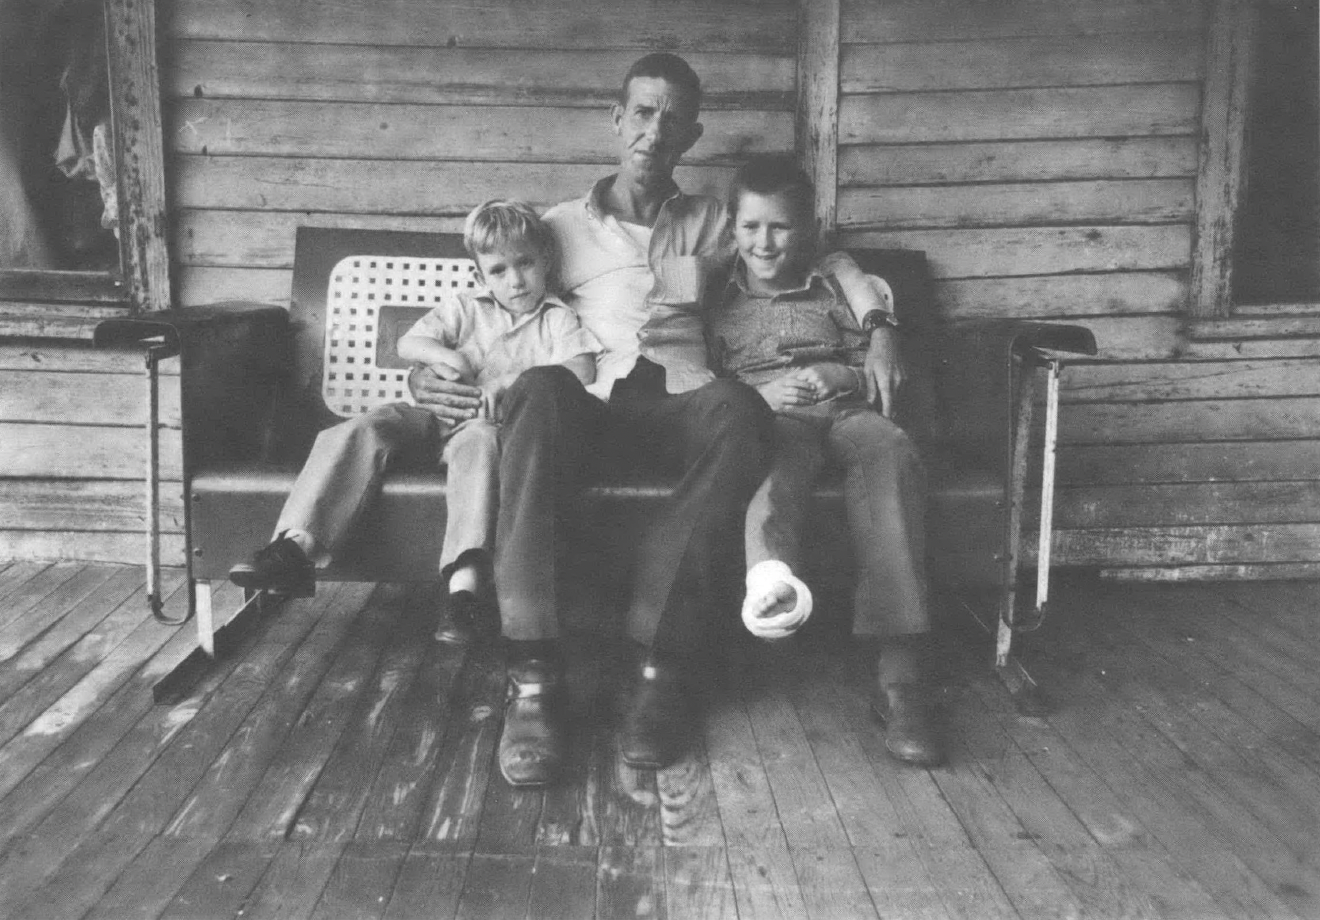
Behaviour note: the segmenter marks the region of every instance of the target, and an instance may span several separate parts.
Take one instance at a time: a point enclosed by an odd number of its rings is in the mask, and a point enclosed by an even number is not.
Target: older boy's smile
[[[740,256],[747,269],[747,282],[750,290],[757,293],[771,293],[794,289],[801,285],[805,268],[810,258],[812,244],[809,219],[797,213],[798,209],[787,196],[780,194],[764,195],[744,190],[739,198],[734,226],[734,236]]]

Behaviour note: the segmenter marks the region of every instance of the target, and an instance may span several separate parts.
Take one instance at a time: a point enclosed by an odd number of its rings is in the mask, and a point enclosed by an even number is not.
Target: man
[[[723,206],[713,198],[681,193],[672,177],[679,160],[701,137],[699,78],[680,57],[658,52],[637,60],[626,76],[620,101],[610,110],[620,167],[582,197],[556,206],[545,215],[560,245],[563,297],[605,348],[590,388],[554,368],[532,369],[508,390],[502,416],[501,490],[495,562],[496,591],[503,619],[540,623],[536,636],[510,641],[510,699],[499,752],[505,778],[516,784],[546,783],[563,759],[555,579],[556,521],[567,512],[591,458],[603,455],[609,463],[663,467],[681,475],[673,495],[650,520],[641,542],[626,626],[639,654],[621,734],[622,757],[633,766],[659,767],[681,755],[685,728],[693,722],[686,665],[707,646],[712,619],[726,613],[713,607],[748,501],[767,470],[771,425],[770,408],[752,388],[730,380],[716,380],[706,366],[699,302],[707,279],[732,253]],[[474,390],[419,368],[409,380],[415,399],[452,423],[473,416],[479,401]],[[891,332],[884,324],[874,334],[867,389],[878,390],[887,411],[902,377]]]

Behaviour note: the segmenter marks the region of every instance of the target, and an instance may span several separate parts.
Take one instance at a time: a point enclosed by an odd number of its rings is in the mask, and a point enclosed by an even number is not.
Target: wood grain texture
[[[1167,223],[1191,219],[1195,196],[1191,179],[1151,179],[1143,180],[968,185],[962,186],[911,186],[880,188],[851,188],[840,191],[837,216],[841,227],[863,226],[888,229],[911,228],[957,228],[1043,224]]]
[[[801,6],[799,20],[796,129],[796,141],[800,161],[815,188],[814,214],[821,233],[828,234],[836,224],[836,212],[838,157],[838,109],[840,94],[840,0],[807,0]]]
[[[1313,373],[1317,363],[1310,359],[1267,360],[1154,362],[1137,364],[1094,364],[1073,366],[1064,373],[1061,401],[1067,404],[1089,402],[1133,402],[1152,400],[1262,398],[1276,396],[1320,396],[1320,379]]]
[[[178,156],[172,161],[171,196],[179,206],[262,210],[354,212],[461,217],[490,196],[517,197],[541,207],[581,196],[609,170],[597,165],[584,164],[486,163],[477,168],[466,162],[400,162],[389,165],[391,182],[380,183],[380,160],[261,157],[220,157]],[[687,192],[721,192],[731,171],[722,167],[679,167],[674,177]]]
[[[839,149],[839,182],[842,187],[862,186],[921,185],[987,182],[1062,181],[1066,180],[1189,177],[1196,175],[1196,143],[1192,136],[1130,137],[1117,139],[1023,140],[954,143],[902,144],[847,144]]]
[[[145,425],[147,416],[147,386],[145,374],[98,374],[94,375],[38,370],[0,371],[0,418],[5,421],[51,423],[81,425]],[[180,424],[179,391],[172,378],[159,387],[159,420],[163,427],[178,428]]]
[[[9,477],[40,478],[44,477],[131,480],[141,480],[146,471],[146,445],[143,431],[139,428],[91,426],[67,427],[55,424],[0,422],[0,467]],[[161,432],[161,476],[168,480],[179,481],[181,477],[181,444],[178,429],[166,429]]]
[[[1202,49],[1198,33],[1179,31],[1168,33],[1008,38],[986,38],[973,42],[918,42],[872,45],[850,44],[842,48],[841,91],[845,93],[876,93],[1182,82],[1195,82],[1201,78]]]
[[[568,50],[613,48],[642,51],[680,47],[684,50],[758,49],[792,51],[794,8],[783,1],[764,4],[742,1],[715,5],[689,0],[657,6],[636,0],[620,3],[590,3],[567,8],[552,2],[522,3],[515,7],[495,0],[478,0],[463,5],[438,7],[423,0],[386,0],[369,10],[338,0],[316,0],[313,4],[284,0],[249,9],[237,4],[215,4],[199,0],[175,2],[169,32],[174,37],[289,41],[296,40],[332,43],[442,47],[563,49]]]
[[[1320,398],[1306,396],[1224,401],[1214,400],[1187,400],[1126,404],[1087,403],[1070,407],[1060,418],[1060,437],[1069,444],[1135,442],[1160,443],[1190,443],[1233,440],[1256,441],[1283,440],[1314,435],[1320,422]]]
[[[572,52],[534,48],[410,47],[375,45],[312,44],[301,41],[215,41],[184,39],[173,43],[166,92],[173,97],[220,98],[467,105],[549,105],[604,109],[617,100],[624,74],[639,54],[636,50],[577,49]],[[792,111],[795,88],[795,61],[790,53],[747,53],[740,48],[732,53],[684,51],[683,56],[702,78],[702,111],[721,109]]]
[[[98,348],[70,343],[41,341],[0,341],[0,370],[39,370],[90,373],[139,374],[143,371],[143,358],[140,348]],[[178,358],[166,358],[158,363],[158,373],[162,376],[178,376]]]
[[[1073,0],[1067,3],[1032,0],[1009,7],[968,5],[957,0],[907,0],[879,5],[866,0],[844,0],[844,42],[903,42],[981,39],[997,37],[1076,35],[1181,30],[1195,32],[1204,27],[1205,15],[1203,4],[1192,0],[1161,0],[1155,3],[1132,0],[1108,3],[1097,0]]]
[[[1215,0],[1206,47],[1206,75],[1199,153],[1196,220],[1197,236],[1189,310],[1195,317],[1226,316],[1231,307],[1233,251],[1236,213],[1245,182],[1246,129],[1252,56],[1255,52],[1257,13],[1253,4],[1236,0]]]
[[[1108,445],[1067,446],[1060,449],[1058,474],[1060,484],[1076,484],[1188,482],[1258,482],[1320,479],[1320,456],[1314,440],[1299,438],[1282,441],[1169,444],[1154,443],[1116,446]]]
[[[142,530],[147,516],[143,484],[134,482],[85,480],[6,479],[0,492],[0,519],[29,530],[116,531]],[[182,533],[182,490],[179,482],[163,482],[161,492],[162,503],[159,522],[164,533]]]
[[[536,106],[425,105],[273,100],[223,100],[184,98],[171,106],[170,151],[177,154],[383,159],[393,163],[407,160],[596,163],[613,165],[609,114],[607,110]],[[793,121],[788,113],[739,109],[703,113],[704,135],[687,157],[688,163],[731,163],[755,151],[790,150],[793,144]],[[468,166],[468,172],[481,172],[485,166]]]
[[[157,42],[154,4],[129,0],[108,0],[105,6],[107,53],[110,71],[113,149],[119,184],[118,233],[125,280],[132,306],[142,310],[160,310],[170,306],[169,260],[165,235],[168,224],[160,93],[161,81],[155,54]]]
[[[1065,529],[1084,529],[1098,527],[1130,527],[1170,525],[1201,525],[1320,521],[1320,483],[1305,480],[1278,482],[1180,483],[1071,487],[1057,491],[1055,502],[1055,525]]]
[[[907,249],[926,251],[931,274],[936,280],[1091,272],[1148,271],[1186,268],[1190,260],[1191,233],[1186,225],[1170,224],[1155,226],[1115,226],[1038,228],[1022,227],[935,230],[851,231],[840,236],[844,246]]]
[[[1171,83],[1114,87],[1078,87],[948,92],[944,93],[845,95],[839,105],[839,143],[911,143],[1163,135],[1184,135],[1196,132],[1200,97],[1196,84]]]

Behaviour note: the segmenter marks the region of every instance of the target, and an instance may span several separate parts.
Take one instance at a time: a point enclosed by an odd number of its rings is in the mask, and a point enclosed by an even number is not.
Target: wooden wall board
[[[1099,359],[1106,361],[1146,361],[1172,358],[1177,350],[1179,341],[1178,332],[1182,321],[1180,316],[1168,314],[1150,314],[1135,316],[1068,316],[1065,312],[1053,318],[1083,325],[1091,330],[1099,343]]]
[[[845,245],[921,250],[926,252],[932,277],[939,279],[977,278],[1025,275],[1050,275],[1081,272],[1121,272],[1187,268],[1190,258],[1191,234],[1186,223],[1145,226],[1106,225],[1082,227],[1001,227],[972,229],[868,231],[848,231],[841,237]]]
[[[1197,130],[1200,98],[1197,84],[1169,83],[1112,87],[1071,87],[926,93],[845,95],[840,102],[839,143],[909,143],[1192,134]]]
[[[183,266],[177,271],[176,294],[180,306],[188,307],[230,301],[242,301],[261,304],[274,304],[287,307],[291,299],[292,269],[268,269],[222,268]]]
[[[1320,339],[1303,338],[1289,339],[1230,340],[1203,342],[1185,341],[1180,347],[1178,354],[1181,358],[1191,360],[1226,360],[1308,358],[1320,357]]]
[[[1197,31],[1205,27],[1205,9],[1201,0],[1116,0],[1071,0],[1065,4],[1048,0],[1028,0],[1010,5],[967,4],[961,0],[902,0],[878,5],[870,0],[844,0],[843,42],[910,42],[940,40],[968,40],[1033,35],[1104,34],[1178,30]]]
[[[1038,318],[1043,317],[1072,318],[1086,325],[1094,325],[1096,316],[1128,316],[1178,312],[1186,297],[1185,273],[1136,271],[1091,273],[1070,275],[1034,275],[1014,277],[1006,270],[1007,277],[958,279],[935,282],[936,308],[939,315],[950,318]],[[1098,344],[1107,351],[1114,343],[1106,338]],[[934,261],[941,255],[929,253]],[[1168,342],[1168,349],[1174,348],[1176,343]]]
[[[1320,562],[1309,563],[1245,564],[1226,563],[1222,564],[1175,566],[1107,567],[1100,570],[1100,576],[1106,580],[1132,582],[1208,582],[1243,581],[1320,580]]]
[[[33,340],[0,341],[0,370],[41,370],[85,373],[138,374],[143,373],[143,360],[141,350],[135,348],[123,349],[95,348],[85,345]],[[178,376],[178,360],[176,356],[159,362],[157,371],[163,376]]]
[[[304,41],[246,42],[183,39],[172,44],[166,91],[175,97],[308,100],[459,105],[551,105],[604,109],[617,100],[624,74],[639,55],[638,50],[579,49],[570,54],[551,49],[499,49],[460,47],[407,47],[380,45],[313,44]],[[795,63],[792,54],[686,52],[682,54],[702,79],[704,111],[718,109],[792,111],[795,91]]]
[[[1176,443],[1236,440],[1265,442],[1320,434],[1320,398],[1312,396],[1248,398],[1232,400],[1187,400],[1140,403],[1087,403],[1070,406],[1060,417],[1060,438],[1062,442],[1074,444],[1088,443],[1107,444],[1126,442]]]
[[[444,47],[591,50],[610,48],[644,51],[668,49],[716,51],[754,49],[792,52],[796,23],[795,5],[779,0],[769,3],[733,0],[717,3],[689,0],[660,4],[641,2],[594,2],[566,5],[549,0],[513,4],[498,0],[473,0],[460,5],[438,5],[428,0],[381,0],[368,6],[334,0],[274,0],[253,8],[236,2],[216,3],[209,0],[176,0],[166,32],[174,37]]]
[[[0,485],[0,520],[30,530],[105,531],[127,531],[143,529],[146,516],[145,488],[141,482],[83,479],[25,479],[5,478]],[[163,533],[183,533],[183,507],[181,483],[168,481],[161,484],[161,510],[159,520]]]
[[[1197,82],[1201,77],[1202,52],[1199,34],[1179,31],[1112,35],[985,38],[978,41],[914,42],[891,44],[851,44],[843,46],[840,67],[842,93],[876,93],[1181,82]]]
[[[265,157],[219,157],[180,155],[172,159],[171,197],[182,206],[258,210],[386,213],[461,217],[490,196],[517,197],[541,207],[586,194],[594,182],[610,172],[606,167],[590,164],[431,162],[387,162],[381,160]],[[675,178],[687,191],[722,193],[732,171],[727,167],[679,167]],[[390,182],[380,182],[382,169],[388,169]]]
[[[145,437],[142,428],[20,423],[0,422],[0,468],[8,478],[142,479],[146,469]],[[181,441],[178,429],[166,429],[161,432],[161,474],[166,480],[181,480]]]
[[[956,228],[1050,224],[1125,224],[1160,223],[1189,220],[1194,210],[1194,182],[1189,179],[1149,179],[1145,180],[1103,180],[1068,182],[850,188],[841,190],[838,199],[838,220],[841,227],[863,226],[890,229],[907,228]]]
[[[1005,182],[1192,177],[1196,170],[1196,146],[1192,136],[1169,136],[1165,137],[1085,138],[1062,140],[1025,140],[915,144],[848,144],[839,149],[839,179],[841,186],[953,184],[967,182]]]
[[[142,532],[73,532],[54,530],[37,531],[0,529],[0,558],[15,560],[77,560],[91,562],[124,563],[146,563],[146,541]],[[161,560],[164,566],[184,566],[185,556],[182,535],[164,535],[162,539]]]
[[[1145,483],[1126,485],[1074,486],[1057,490],[1055,504],[1056,526],[1069,530],[1118,527],[1182,526],[1232,524],[1303,523],[1320,521],[1320,482],[1313,480],[1291,481],[1158,484]]]
[[[293,269],[296,231],[299,226],[461,233],[464,218],[376,214],[202,209],[190,208],[176,213],[174,238],[175,258],[186,266]],[[5,367],[3,353],[0,353],[0,367]]]
[[[1083,566],[1155,566],[1221,564],[1228,560],[1238,564],[1313,562],[1320,560],[1320,523],[1269,523],[1196,527],[1170,527],[1061,530],[1056,533],[1055,545],[1060,564]]]
[[[1312,313],[1301,313],[1294,315],[1284,315],[1237,317],[1218,319],[1194,319],[1189,322],[1187,332],[1189,339],[1195,341],[1208,341],[1223,340],[1235,342],[1250,339],[1278,339],[1297,338],[1320,339],[1320,317]]]
[[[1153,362],[1149,363],[1073,365],[1066,370],[1062,379],[1061,401],[1066,404],[1092,402],[1134,402],[1150,400],[1263,398],[1275,396],[1320,396],[1320,362],[1313,358],[1271,360]]]
[[[1060,448],[1058,460],[1058,482],[1062,487],[1128,483],[1249,482],[1320,480],[1320,441],[1295,437],[1291,440],[1263,442],[1206,442],[1190,444],[1066,445]]]
[[[39,422],[86,425],[144,425],[147,413],[147,384],[145,374],[83,374],[41,370],[9,371],[0,370],[0,419],[16,422]],[[180,425],[179,391],[177,386],[160,386],[160,424],[176,429]]]
[[[604,108],[589,109],[537,106],[424,105],[272,100],[225,100],[185,98],[172,103],[168,120],[171,151],[184,154],[385,159],[393,163],[406,160],[509,161],[617,164],[617,156],[609,114]],[[693,164],[732,163],[753,151],[793,149],[793,118],[792,113],[748,110],[717,110],[702,114],[703,138],[684,159]],[[468,166],[470,172],[486,168]]]

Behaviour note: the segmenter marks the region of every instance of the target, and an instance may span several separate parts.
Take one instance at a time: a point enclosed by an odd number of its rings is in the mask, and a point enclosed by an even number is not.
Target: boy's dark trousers
[[[672,497],[647,522],[639,548],[627,624],[630,637],[666,657],[686,655],[703,648],[711,631],[718,588],[736,562],[745,506],[767,472],[772,438],[772,413],[754,389],[735,381],[717,380],[684,394],[665,394],[663,369],[643,358],[629,377],[617,383],[608,406],[588,393],[571,373],[562,367],[539,367],[525,372],[506,393],[501,412],[500,504],[495,561],[495,578],[505,637],[527,640],[558,636],[555,596],[557,551],[563,519],[574,511],[578,490],[591,476],[608,467],[659,469],[680,477]]]

